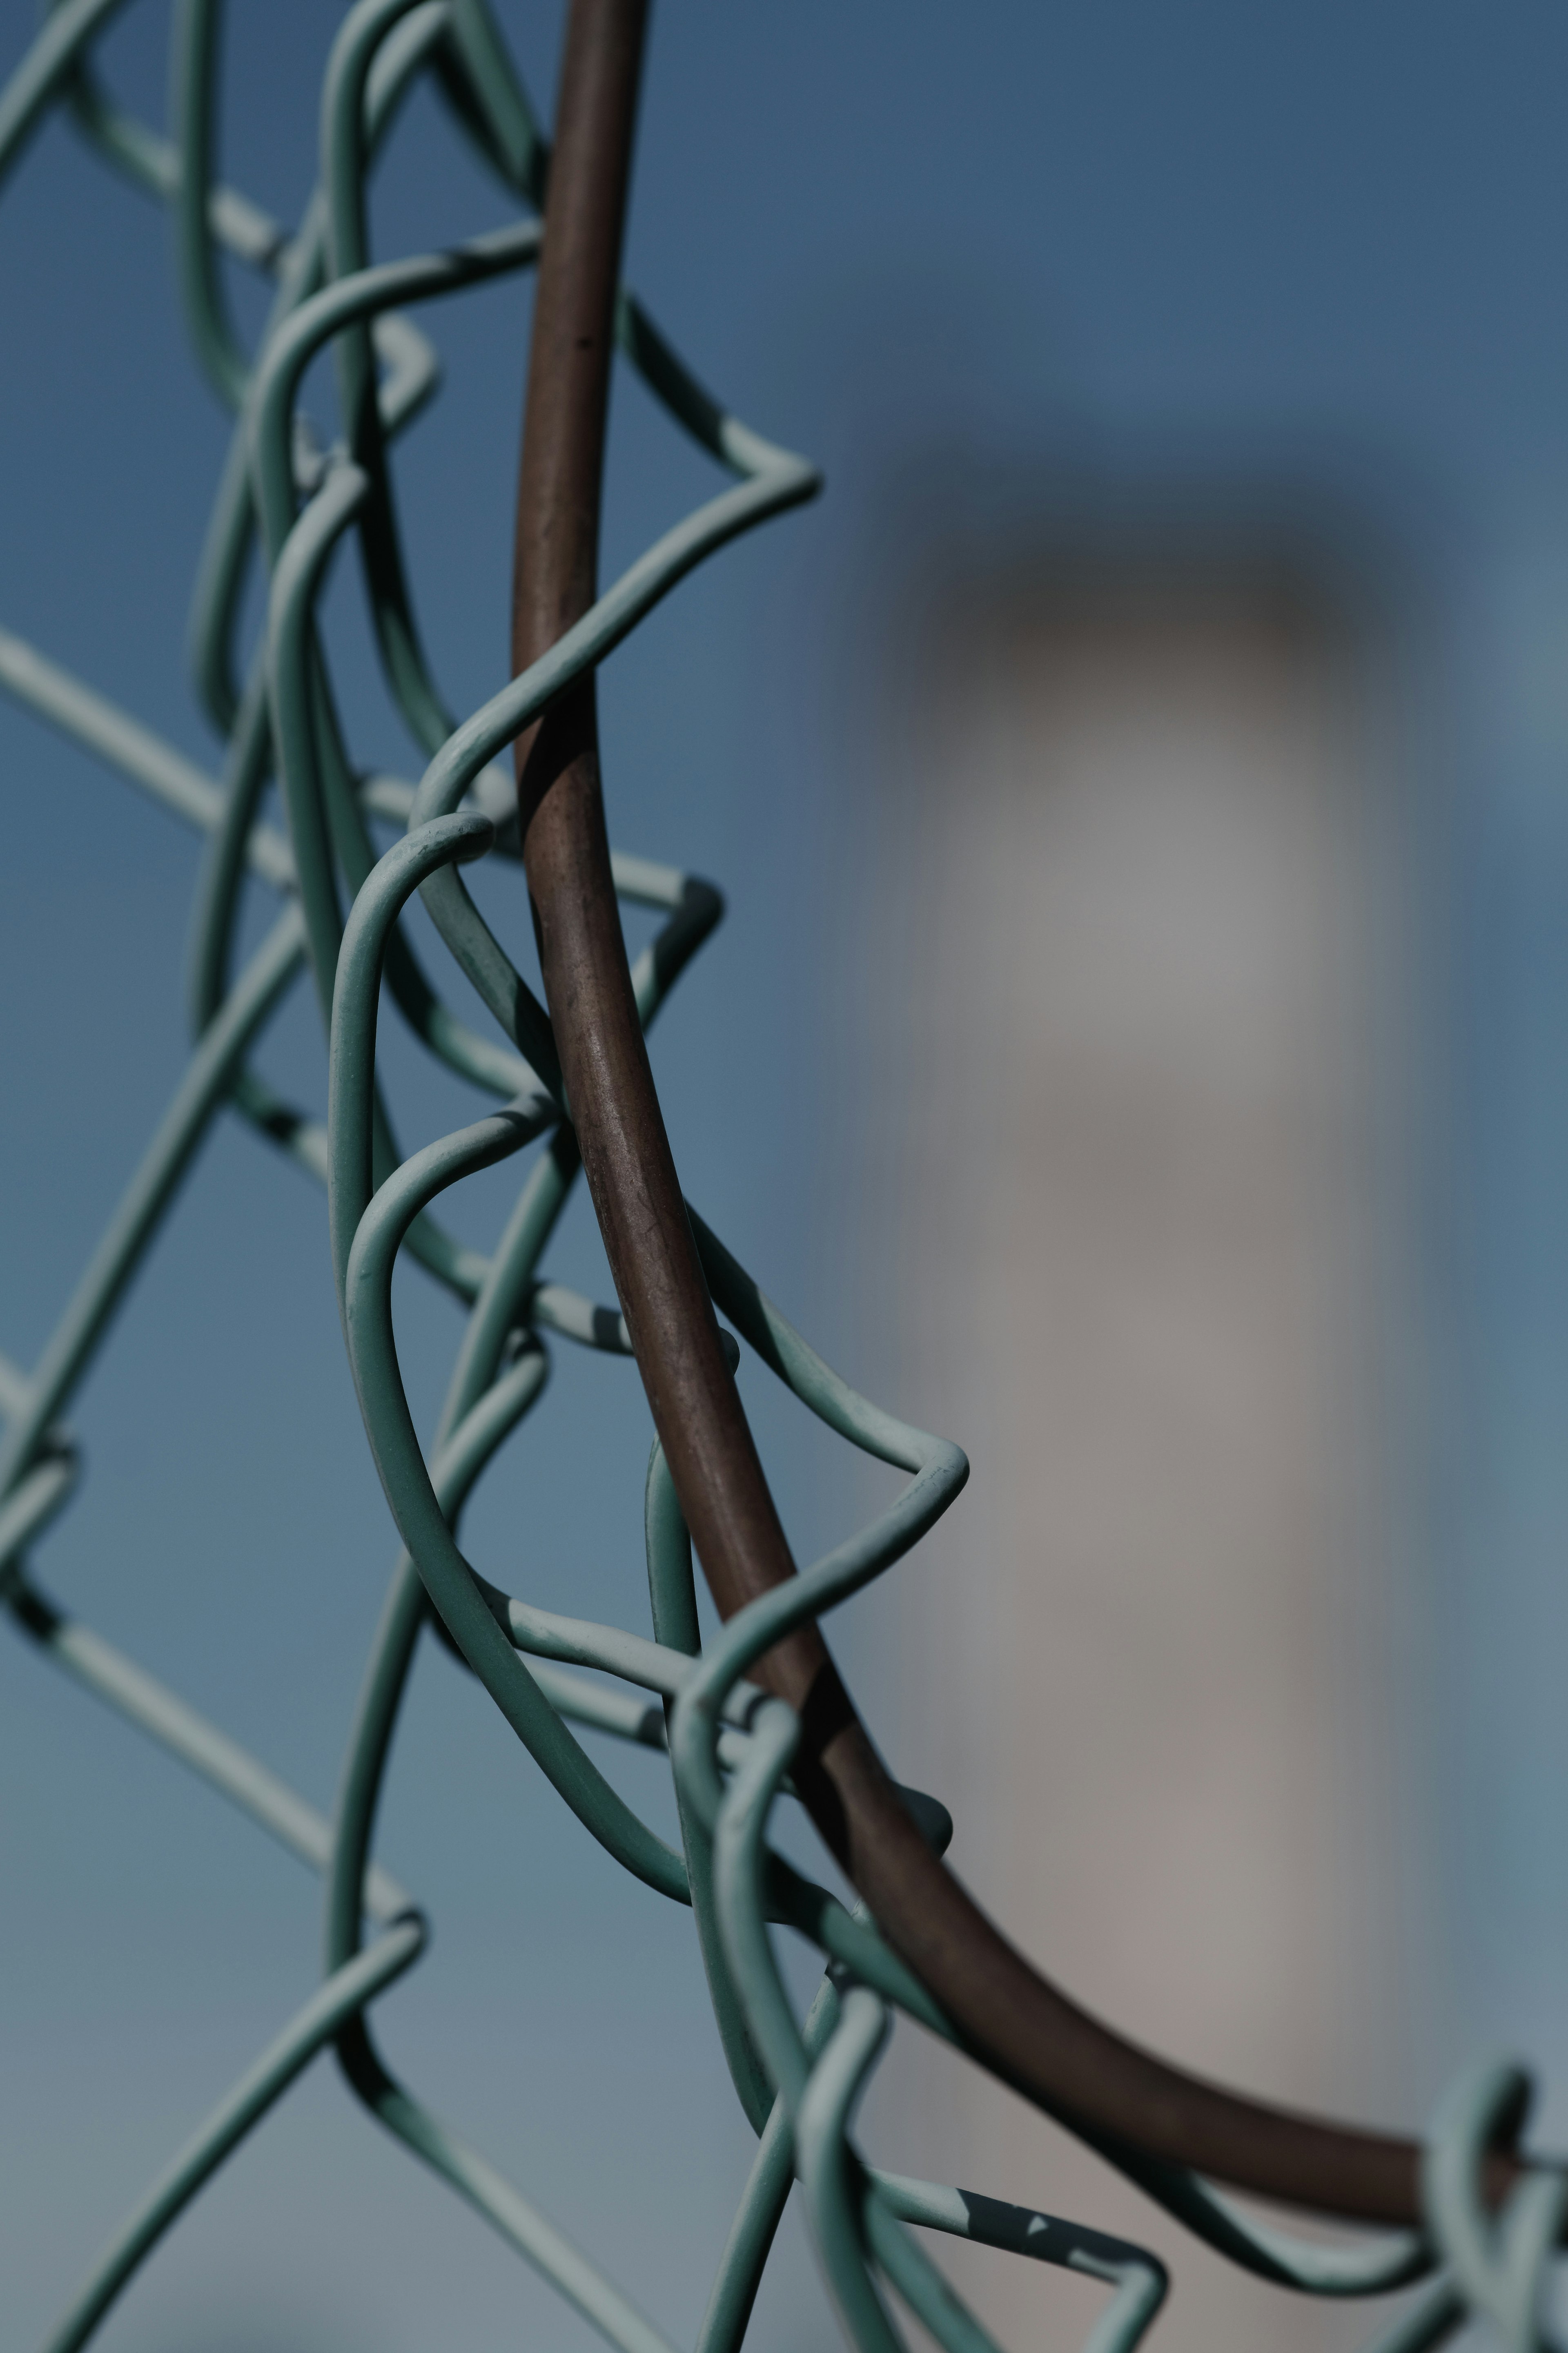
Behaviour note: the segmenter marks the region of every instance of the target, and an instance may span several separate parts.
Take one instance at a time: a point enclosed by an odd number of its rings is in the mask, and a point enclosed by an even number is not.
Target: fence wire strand
[[[746,1677],[781,1635],[824,1615],[895,1564],[942,1514],[968,1475],[963,1453],[861,1398],[819,1358],[693,1209],[690,1222],[712,1300],[764,1366],[839,1438],[910,1476],[896,1504],[810,1572],[744,1608],[700,1651],[690,1542],[659,1445],[647,1471],[646,1533],[652,1634],[559,1616],[489,1584],[458,1548],[460,1514],[478,1479],[543,1394],[549,1339],[625,1356],[626,1321],[542,1271],[580,1166],[550,1022],[461,885],[462,863],[520,857],[514,787],[494,762],[532,718],[605,659],[693,565],[818,490],[816,471],[724,411],[627,291],[616,310],[619,349],[674,423],[733,479],[644,553],[544,656],[459,724],[430,676],[405,571],[389,450],[427,407],[439,378],[436,345],[407,313],[535,264],[549,147],[486,0],[359,0],[342,21],[323,77],[321,176],[293,229],[215,175],[220,0],[175,0],[169,137],[121,110],[98,76],[91,51],[121,0],[61,0],[0,94],[0,182],[51,110],[68,113],[100,162],[174,213],[180,290],[195,358],[236,421],[200,563],[189,628],[196,692],[225,748],[214,775],[16,635],[0,628],[0,686],[206,838],[192,916],[190,1060],[150,1144],[34,1368],[0,1357],[0,1594],[19,1633],[323,1876],[323,1977],[131,2211],[65,2307],[47,2353],[83,2347],[189,2201],[328,2043],[363,2105],[624,2353],[673,2353],[669,2342],[602,2269],[384,2067],[369,2017],[424,1949],[424,1915],[371,1852],[383,1775],[421,1630],[436,1613],[487,1693],[585,1831],[649,1890],[693,1907],[718,2033],[758,2144],[697,2337],[698,2353],[735,2353],[796,2178],[832,2305],[860,2353],[896,2353],[900,2304],[951,2353],[990,2353],[991,2342],[914,2235],[942,2232],[1087,2274],[1110,2290],[1084,2353],[1131,2353],[1167,2292],[1159,2258],[1088,2226],[876,2168],[859,2153],[852,2119],[898,2009],[949,2041],[961,2038],[861,1905],[850,1910],[771,1850],[767,1830],[801,1736],[796,1712]],[[30,1560],[75,1490],[80,1453],[65,1419],[215,1122],[226,1108],[324,1186],[342,1327],[367,1434],[404,1546],[374,1631],[331,1817],[44,1592]],[[1319,2296],[1373,2295],[1427,2281],[1377,2346],[1414,2353],[1482,2314],[1518,2353],[1542,2344],[1542,2292],[1568,2200],[1561,2174],[1522,2176],[1500,2211],[1483,2177],[1489,2153],[1517,2137],[1528,2082],[1496,2066],[1463,2078],[1433,2123],[1419,2229],[1327,2247],[1264,2224],[1192,2172],[1080,2126],[1085,2137],[1207,2242],[1265,2280]],[[523,216],[450,249],[375,261],[369,253],[365,184],[411,88],[427,79]],[[420,785],[358,769],[342,733],[316,601],[333,549],[353,534],[385,688],[427,765]],[[460,1303],[466,1320],[428,1461],[406,1405],[389,1296],[405,1250]],[[617,893],[663,920],[632,975],[645,1029],[723,912],[711,885],[645,858],[615,857]],[[405,1156],[377,1077],[382,989],[424,1050],[498,1106]],[[250,1065],[256,1043],[308,967],[331,1043],[326,1117],[280,1100]],[[579,1730],[668,1752],[681,1824],[679,1852],[655,1834],[599,1771]],[[441,1196],[475,1171],[529,1150],[532,1162],[489,1257],[458,1243],[437,1217]],[[420,965],[399,919],[416,890],[501,1040],[458,1018]],[[224,296],[225,256],[272,283],[271,311],[254,353],[245,352]],[[826,1970],[805,2019],[793,2010],[773,1948],[780,1925],[817,1947]],[[300,406],[304,372],[331,350],[341,430],[325,439]],[[246,879],[274,894],[274,921],[246,962],[236,962]],[[260,641],[243,644],[244,584],[258,556],[269,583]],[[952,1827],[938,1801],[905,1795],[939,1852]],[[259,813],[275,780],[288,838]],[[404,828],[381,855],[372,821]]]

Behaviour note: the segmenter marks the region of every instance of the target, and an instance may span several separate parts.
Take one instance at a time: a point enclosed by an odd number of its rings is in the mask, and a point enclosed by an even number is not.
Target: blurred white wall
[[[971,1490],[882,1598],[854,1659],[896,1769],[952,1805],[954,1867],[1021,1947],[1088,2007],[1189,2067],[1287,2102],[1410,2122],[1397,1988],[1409,1856],[1397,1806],[1399,1403],[1390,1393],[1406,1266],[1399,1236],[1398,985],[1405,932],[1386,853],[1387,762],[1350,642],[1318,606],[1258,579],[1066,574],[927,629],[905,735],[874,804],[874,915],[863,937],[863,1173],[872,1282],[897,1340],[882,1393],[971,1451]],[[1176,2256],[1167,2353],[1355,2342],[1373,2319],[1258,2288],[1206,2254],[1044,2118],[904,2027],[885,2069],[867,2141],[881,2161],[1122,2231]],[[1006,2345],[1077,2339],[1100,2292],[1008,2259],[960,2250],[952,2268]]]

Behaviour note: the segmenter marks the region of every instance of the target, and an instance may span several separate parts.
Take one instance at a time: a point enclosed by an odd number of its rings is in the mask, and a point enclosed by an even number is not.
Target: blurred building
[[[1423,1829],[1403,1797],[1415,1658],[1406,1567],[1422,1485],[1411,1455],[1422,1212],[1410,1162],[1423,1109],[1412,1048],[1418,938],[1387,632],[1354,569],[1263,522],[1216,533],[1194,525],[1070,533],[988,567],[961,565],[906,625],[869,833],[862,1124],[872,1279],[889,1333],[881,1393],[971,1452],[972,1487],[879,1604],[855,1660],[899,1770],[952,1805],[956,1870],[1023,1948],[1089,2009],[1190,2068],[1290,2104],[1408,2122],[1415,2099],[1407,1947],[1420,1923]],[[1370,2316],[1280,2297],[1218,2263],[1031,2109],[905,2028],[869,2135],[886,2162],[1118,2229],[1175,2257],[1170,2350],[1358,2342]],[[967,2249],[953,2271],[1005,2344],[1084,2330],[1099,2290]]]

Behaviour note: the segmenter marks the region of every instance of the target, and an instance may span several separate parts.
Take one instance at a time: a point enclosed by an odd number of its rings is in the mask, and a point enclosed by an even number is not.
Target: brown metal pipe
[[[795,1571],[721,1342],[690,1230],[634,1002],[610,869],[598,761],[595,685],[588,677],[518,740],[516,757],[525,861],[548,1000],[586,1176],[650,1406],[703,1570],[723,1617]],[[1046,2110],[1087,2130],[1287,2204],[1371,2222],[1419,2221],[1419,2152],[1413,2143],[1278,2110],[1184,2073],[1110,2031],[1044,1979],[1005,1938],[924,1843],[861,1725],[815,1626],[781,1641],[756,1672],[801,1713],[805,1732],[795,1777],[814,1820],[891,1944],[918,1974],[978,2056]],[[614,315],[646,15],[645,0],[570,0],[531,352],[517,517],[512,647],[514,675],[541,656],[594,602]],[[1500,2154],[1489,2187],[1500,2196],[1517,2168]]]
[[[516,744],[521,828],[544,983],[590,1190],[652,1410],[699,1555],[724,1613],[795,1573],[722,1347],[690,1231],[637,1017],[611,875],[598,764],[595,682],[591,676],[558,701]],[[574,0],[569,11],[531,354],[518,508],[511,650],[514,675],[540,656],[593,604],[615,298],[644,19],[644,0]],[[779,1646],[769,1669],[783,1694],[802,1705],[827,1662],[815,1627]]]

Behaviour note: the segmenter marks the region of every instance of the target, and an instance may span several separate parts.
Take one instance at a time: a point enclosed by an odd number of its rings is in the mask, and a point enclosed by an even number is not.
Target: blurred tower
[[[1413,1297],[1398,1208],[1409,1115],[1400,1033],[1409,935],[1394,878],[1396,795],[1358,629],[1289,561],[1181,545],[1099,554],[970,586],[930,611],[899,670],[904,719],[875,797],[857,1059],[874,1321],[900,1337],[878,1393],[970,1451],[973,1484],[936,1535],[869,1605],[853,1660],[897,1770],[952,1805],[954,1868],[1020,1946],[1089,2008],[1190,2067],[1289,2103],[1409,2121],[1411,2093],[1397,1991],[1408,1864],[1399,1802],[1402,1326]],[[1220,2264],[1046,2120],[904,2026],[865,2138],[885,2162],[1119,2229],[1174,2256],[1167,2353],[1355,2343],[1376,2316],[1288,2298]],[[961,2249],[953,2273],[1006,2346],[1079,2341],[1097,2293],[1064,2277]]]

